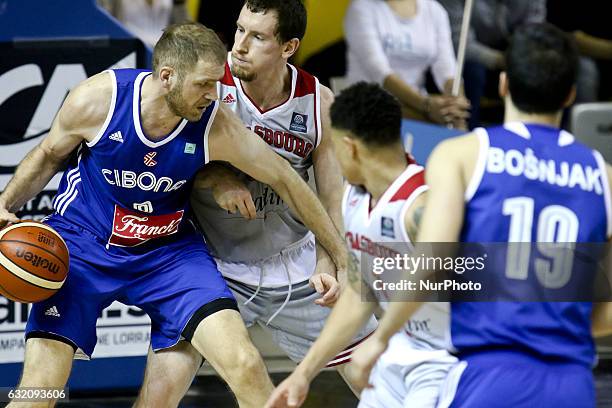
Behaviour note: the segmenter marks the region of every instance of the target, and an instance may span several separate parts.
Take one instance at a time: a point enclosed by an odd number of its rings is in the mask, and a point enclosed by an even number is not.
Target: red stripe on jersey
[[[351,358],[347,358],[333,363],[328,363],[330,364],[326,365],[326,368],[330,368],[335,367],[339,365],[344,365],[342,364],[350,363],[351,362]]]
[[[225,71],[224,75],[221,80],[221,84],[228,86],[236,87],[236,85],[233,78],[229,64],[226,61],[225,66]]]
[[[332,367],[349,362],[350,362],[350,357],[354,350],[352,349],[359,345],[371,336],[374,332],[373,331],[362,338],[351,344],[333,358],[326,366],[327,368]]]
[[[305,96],[311,94],[315,94],[316,88],[316,82],[315,77],[300,68],[296,68],[298,73],[297,75],[296,86],[295,90],[294,97],[300,97]]]
[[[392,197],[389,201],[389,203],[400,200],[405,200],[418,188],[425,185],[424,170],[422,170],[410,177],[398,190]]]

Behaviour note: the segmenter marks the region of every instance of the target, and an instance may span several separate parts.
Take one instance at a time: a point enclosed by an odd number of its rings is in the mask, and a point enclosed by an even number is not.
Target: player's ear
[[[354,139],[348,136],[343,136],[342,140],[346,147],[349,157],[354,160],[357,158],[357,147],[355,142]]]
[[[576,94],[576,85],[573,85],[571,88],[569,93],[564,102],[564,103],[563,107],[566,108],[570,106],[575,102]]]
[[[162,66],[159,71],[159,79],[165,89],[169,90],[171,89],[176,77],[176,72],[173,67],[166,66]]]
[[[507,75],[505,71],[501,71],[503,72],[500,72],[499,80],[499,84],[498,91],[499,95],[502,99],[506,97],[509,93],[509,89]]]
[[[283,48],[282,53],[283,58],[288,59],[296,53],[298,49],[300,44],[300,40],[296,38],[293,38],[283,44]]]

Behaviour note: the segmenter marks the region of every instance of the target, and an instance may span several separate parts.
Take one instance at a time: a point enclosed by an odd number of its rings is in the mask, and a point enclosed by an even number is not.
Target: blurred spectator
[[[454,97],[450,96],[456,64],[451,37],[448,15],[440,5],[433,0],[354,0],[349,7],[344,22],[344,30],[347,44],[348,82],[366,81],[378,83],[398,98],[402,105],[405,116],[442,124],[452,124],[456,127],[465,128],[469,105],[464,97]],[[430,68],[435,84],[444,95],[428,95],[425,87],[426,73]]]
[[[579,7],[572,3],[548,0],[547,5],[547,13],[548,21],[565,31],[573,35],[581,55],[578,74],[576,103],[591,102],[599,100],[612,98],[612,28],[606,3],[599,0],[582,0]]]
[[[161,36],[163,30],[169,25],[175,23],[183,22],[190,19],[187,12],[185,4],[185,0],[97,0],[99,5],[107,10],[111,14],[121,22],[124,27],[138,37],[148,46],[153,47],[157,41]]]
[[[499,72],[505,67],[504,54],[510,37],[515,29],[522,24],[530,22],[544,22],[546,17],[546,0],[474,0],[472,15],[466,51],[466,61],[463,75],[466,95],[472,105],[471,116],[469,121],[470,129],[480,125],[480,104],[481,98],[485,93],[485,89],[491,90],[493,96],[497,98],[497,87]],[[462,25],[465,0],[438,0],[448,12],[452,30],[453,42],[457,50]]]

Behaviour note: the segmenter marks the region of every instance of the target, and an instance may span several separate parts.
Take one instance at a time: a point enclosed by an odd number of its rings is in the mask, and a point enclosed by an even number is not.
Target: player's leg
[[[359,398],[363,390],[359,385],[355,384],[351,381],[351,378],[347,375],[347,371],[348,365],[345,363],[337,366],[336,365],[336,370],[341,377],[353,393],[353,394]]]
[[[239,313],[235,310],[225,309],[207,317],[201,321],[194,333],[191,343],[206,359],[228,384],[237,397],[240,407],[263,407],[274,387],[268,375],[262,357],[251,341],[246,328]]]
[[[127,293],[129,301],[145,310],[152,320],[152,347],[155,352],[147,363],[165,372],[175,372],[174,364],[185,365],[179,371],[188,373],[179,378],[166,376],[163,382],[157,382],[156,395],[161,396],[187,389],[193,377],[190,371],[201,360],[190,357],[191,351],[179,351],[180,355],[170,354],[163,360],[159,350],[172,348],[183,339],[189,342],[218,372],[228,383],[242,407],[263,406],[273,387],[260,355],[251,342],[244,323],[240,316],[236,302],[212,259],[208,253],[201,237],[191,236],[170,243],[156,253],[148,253],[145,262],[155,262],[148,266],[153,272],[132,284]],[[150,402],[155,398],[149,394],[153,387],[149,376],[140,397]],[[172,396],[173,401],[180,400],[180,396]],[[153,406],[165,406],[154,401]]]
[[[19,387],[64,388],[67,381],[71,370],[73,358],[75,350],[73,346],[61,341],[48,338],[29,338],[26,343],[25,357],[22,377],[20,381]],[[42,407],[50,407],[55,406],[55,401],[47,401],[43,402],[30,402],[26,403],[12,402],[7,406],[12,408],[23,407],[35,408]]]
[[[143,383],[133,408],[156,407],[177,407],[195,377],[202,360],[201,354],[187,342],[181,341],[176,346],[156,352],[149,348]]]
[[[144,380],[135,407],[176,407],[187,391],[203,360],[202,355],[192,344],[186,341],[181,341],[176,346],[155,352],[150,351],[148,357]],[[217,371],[228,383],[237,396],[242,406],[249,406],[247,401],[241,401],[240,395],[244,394],[257,400],[257,396],[260,391],[271,392],[271,383],[265,370],[261,365],[261,358],[248,338],[242,340],[241,344],[233,344],[235,334],[230,332],[230,339],[224,338],[214,344],[206,340],[207,334],[204,335],[204,343],[199,346],[201,350],[210,349],[214,352],[204,351],[209,355],[217,353],[216,349],[231,351],[229,356],[218,356],[215,362],[210,362]],[[262,381],[254,386],[263,388],[254,392],[251,397],[249,388],[252,378],[258,378]],[[210,326],[202,330],[216,330],[214,320]],[[239,358],[242,362],[233,359],[237,351],[241,351]],[[256,366],[250,370],[241,368],[241,364],[247,367]],[[265,401],[266,396],[262,395],[261,400]],[[238,371],[238,375],[232,371]],[[169,371],[172,375],[168,376]]]
[[[26,327],[26,348],[24,365],[20,386],[27,387],[65,387],[72,365],[73,358],[77,349],[80,357],[92,355],[96,342],[96,321],[99,314],[106,304],[111,302],[107,293],[102,293],[96,283],[104,279],[104,287],[111,291],[115,288],[115,282],[101,273],[95,266],[96,260],[101,260],[105,252],[103,246],[88,237],[86,231],[77,231],[65,228],[58,224],[51,224],[65,241],[70,252],[70,269],[65,282],[61,289],[48,299],[33,304]],[[28,406],[48,406],[54,402],[47,402]],[[22,403],[15,406],[24,406]]]
[[[177,345],[168,349],[161,350],[156,353],[149,349],[143,383],[138,398],[133,406],[137,408],[154,407],[177,407],[193,380],[202,362],[202,356],[191,344],[185,341],[180,341]]]
[[[287,354],[294,362],[300,362],[304,357],[314,342],[319,336],[332,309],[314,304],[320,296],[310,285],[309,280],[292,283],[291,287],[267,288],[260,289],[255,302],[267,306],[257,310],[259,322],[263,327],[270,331],[274,340]],[[261,266],[267,273],[274,271],[280,274],[292,276],[310,276],[314,270],[316,262],[315,242],[312,238],[287,250],[278,256],[266,260],[266,264]],[[350,354],[377,326],[376,319],[372,316],[365,326],[361,329],[348,347],[337,355],[327,366],[336,368],[351,390],[358,396],[361,390],[354,384],[350,383],[344,373],[344,366],[350,359]],[[247,293],[254,288],[228,280],[228,284],[235,294],[241,292]]]
[[[407,334],[400,332],[392,337],[386,350],[377,362],[370,376],[369,381],[374,387],[365,389],[362,393],[359,408],[372,408],[382,406],[392,408],[412,407],[417,408],[433,408],[437,406],[441,390],[449,372],[457,364],[458,359],[443,350],[415,350]]]

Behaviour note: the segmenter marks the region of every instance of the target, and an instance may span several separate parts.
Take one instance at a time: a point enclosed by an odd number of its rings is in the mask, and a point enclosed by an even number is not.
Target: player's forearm
[[[310,380],[311,380],[339,353],[349,344],[359,330],[368,320],[374,311],[375,307],[375,303],[362,301],[359,293],[350,288],[346,288],[342,293],[338,301],[327,320],[325,326],[317,340],[313,344],[303,361],[302,361],[295,370],[300,372]]]
[[[386,343],[393,335],[399,331],[412,315],[421,305],[421,303],[415,302],[402,302],[396,301],[394,302],[390,302],[388,308],[385,312],[383,318],[379,320],[379,323],[377,328],[373,335]]]
[[[345,269],[347,260],[345,245],[334,225],[320,202],[312,191],[302,179],[289,167],[282,177],[271,186],[279,195],[296,213],[304,223],[315,235],[317,242],[321,244],[331,257],[338,269]]]
[[[228,180],[228,178],[236,178],[236,174],[226,165],[220,162],[210,162],[198,174],[194,183],[194,188],[199,189],[213,188],[218,184]]]
[[[55,157],[47,152],[39,145],[29,152],[16,169],[14,175],[0,196],[0,206],[12,212],[16,211],[24,205],[28,200],[41,191],[58,170],[64,160]]]
[[[334,160],[333,167],[328,167],[324,169],[317,170],[317,166],[315,164],[315,176],[318,196],[323,206],[341,235],[343,234],[344,229],[342,211],[343,182],[338,165],[335,161],[335,158],[332,157],[327,160]],[[324,171],[328,172],[333,174],[323,175],[319,174]]]

